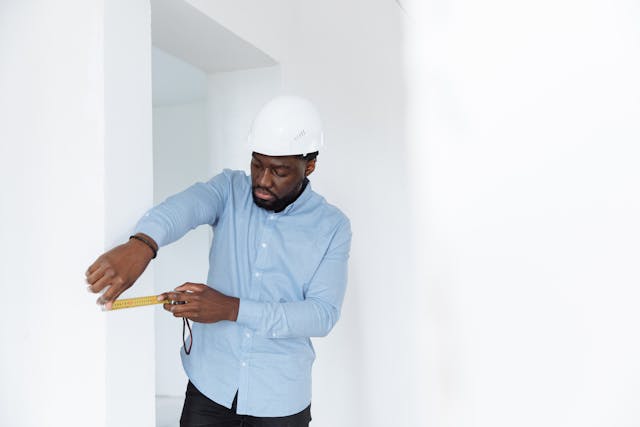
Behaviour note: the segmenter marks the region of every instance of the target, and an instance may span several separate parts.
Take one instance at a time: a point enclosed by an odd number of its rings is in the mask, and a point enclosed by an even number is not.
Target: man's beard
[[[252,187],[252,195],[254,203],[259,207],[271,211],[280,212],[297,199],[306,186],[304,180],[297,189],[286,195],[281,198],[277,197],[274,193],[262,187],[256,186]],[[259,188],[275,197],[270,200],[266,200],[256,197],[255,192],[256,188]]]

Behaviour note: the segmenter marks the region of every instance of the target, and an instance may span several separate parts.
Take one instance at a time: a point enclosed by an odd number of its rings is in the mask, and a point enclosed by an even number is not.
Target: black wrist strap
[[[150,241],[140,236],[136,235],[131,235],[128,240],[135,239],[142,242],[148,246],[152,251],[153,255],[152,259],[155,259],[157,255],[157,251],[151,243]]]

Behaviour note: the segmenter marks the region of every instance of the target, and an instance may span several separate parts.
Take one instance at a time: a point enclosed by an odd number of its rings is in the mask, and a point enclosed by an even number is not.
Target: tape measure
[[[150,305],[171,303],[171,300],[166,300],[158,301],[158,296],[153,295],[151,296],[146,296],[133,298],[121,299],[117,300],[112,303],[111,310],[115,310]]]

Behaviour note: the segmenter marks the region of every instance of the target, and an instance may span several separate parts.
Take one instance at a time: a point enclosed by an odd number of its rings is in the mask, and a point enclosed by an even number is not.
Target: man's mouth
[[[271,200],[275,199],[275,196],[271,193],[266,190],[260,188],[256,188],[253,192],[254,196],[262,200]]]

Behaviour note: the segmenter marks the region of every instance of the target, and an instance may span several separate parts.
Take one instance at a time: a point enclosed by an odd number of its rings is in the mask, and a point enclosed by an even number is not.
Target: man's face
[[[282,210],[298,196],[305,178],[314,170],[315,160],[306,161],[295,156],[269,156],[253,152],[252,156],[251,165],[252,191],[253,199],[257,206],[269,210],[278,212]]]

